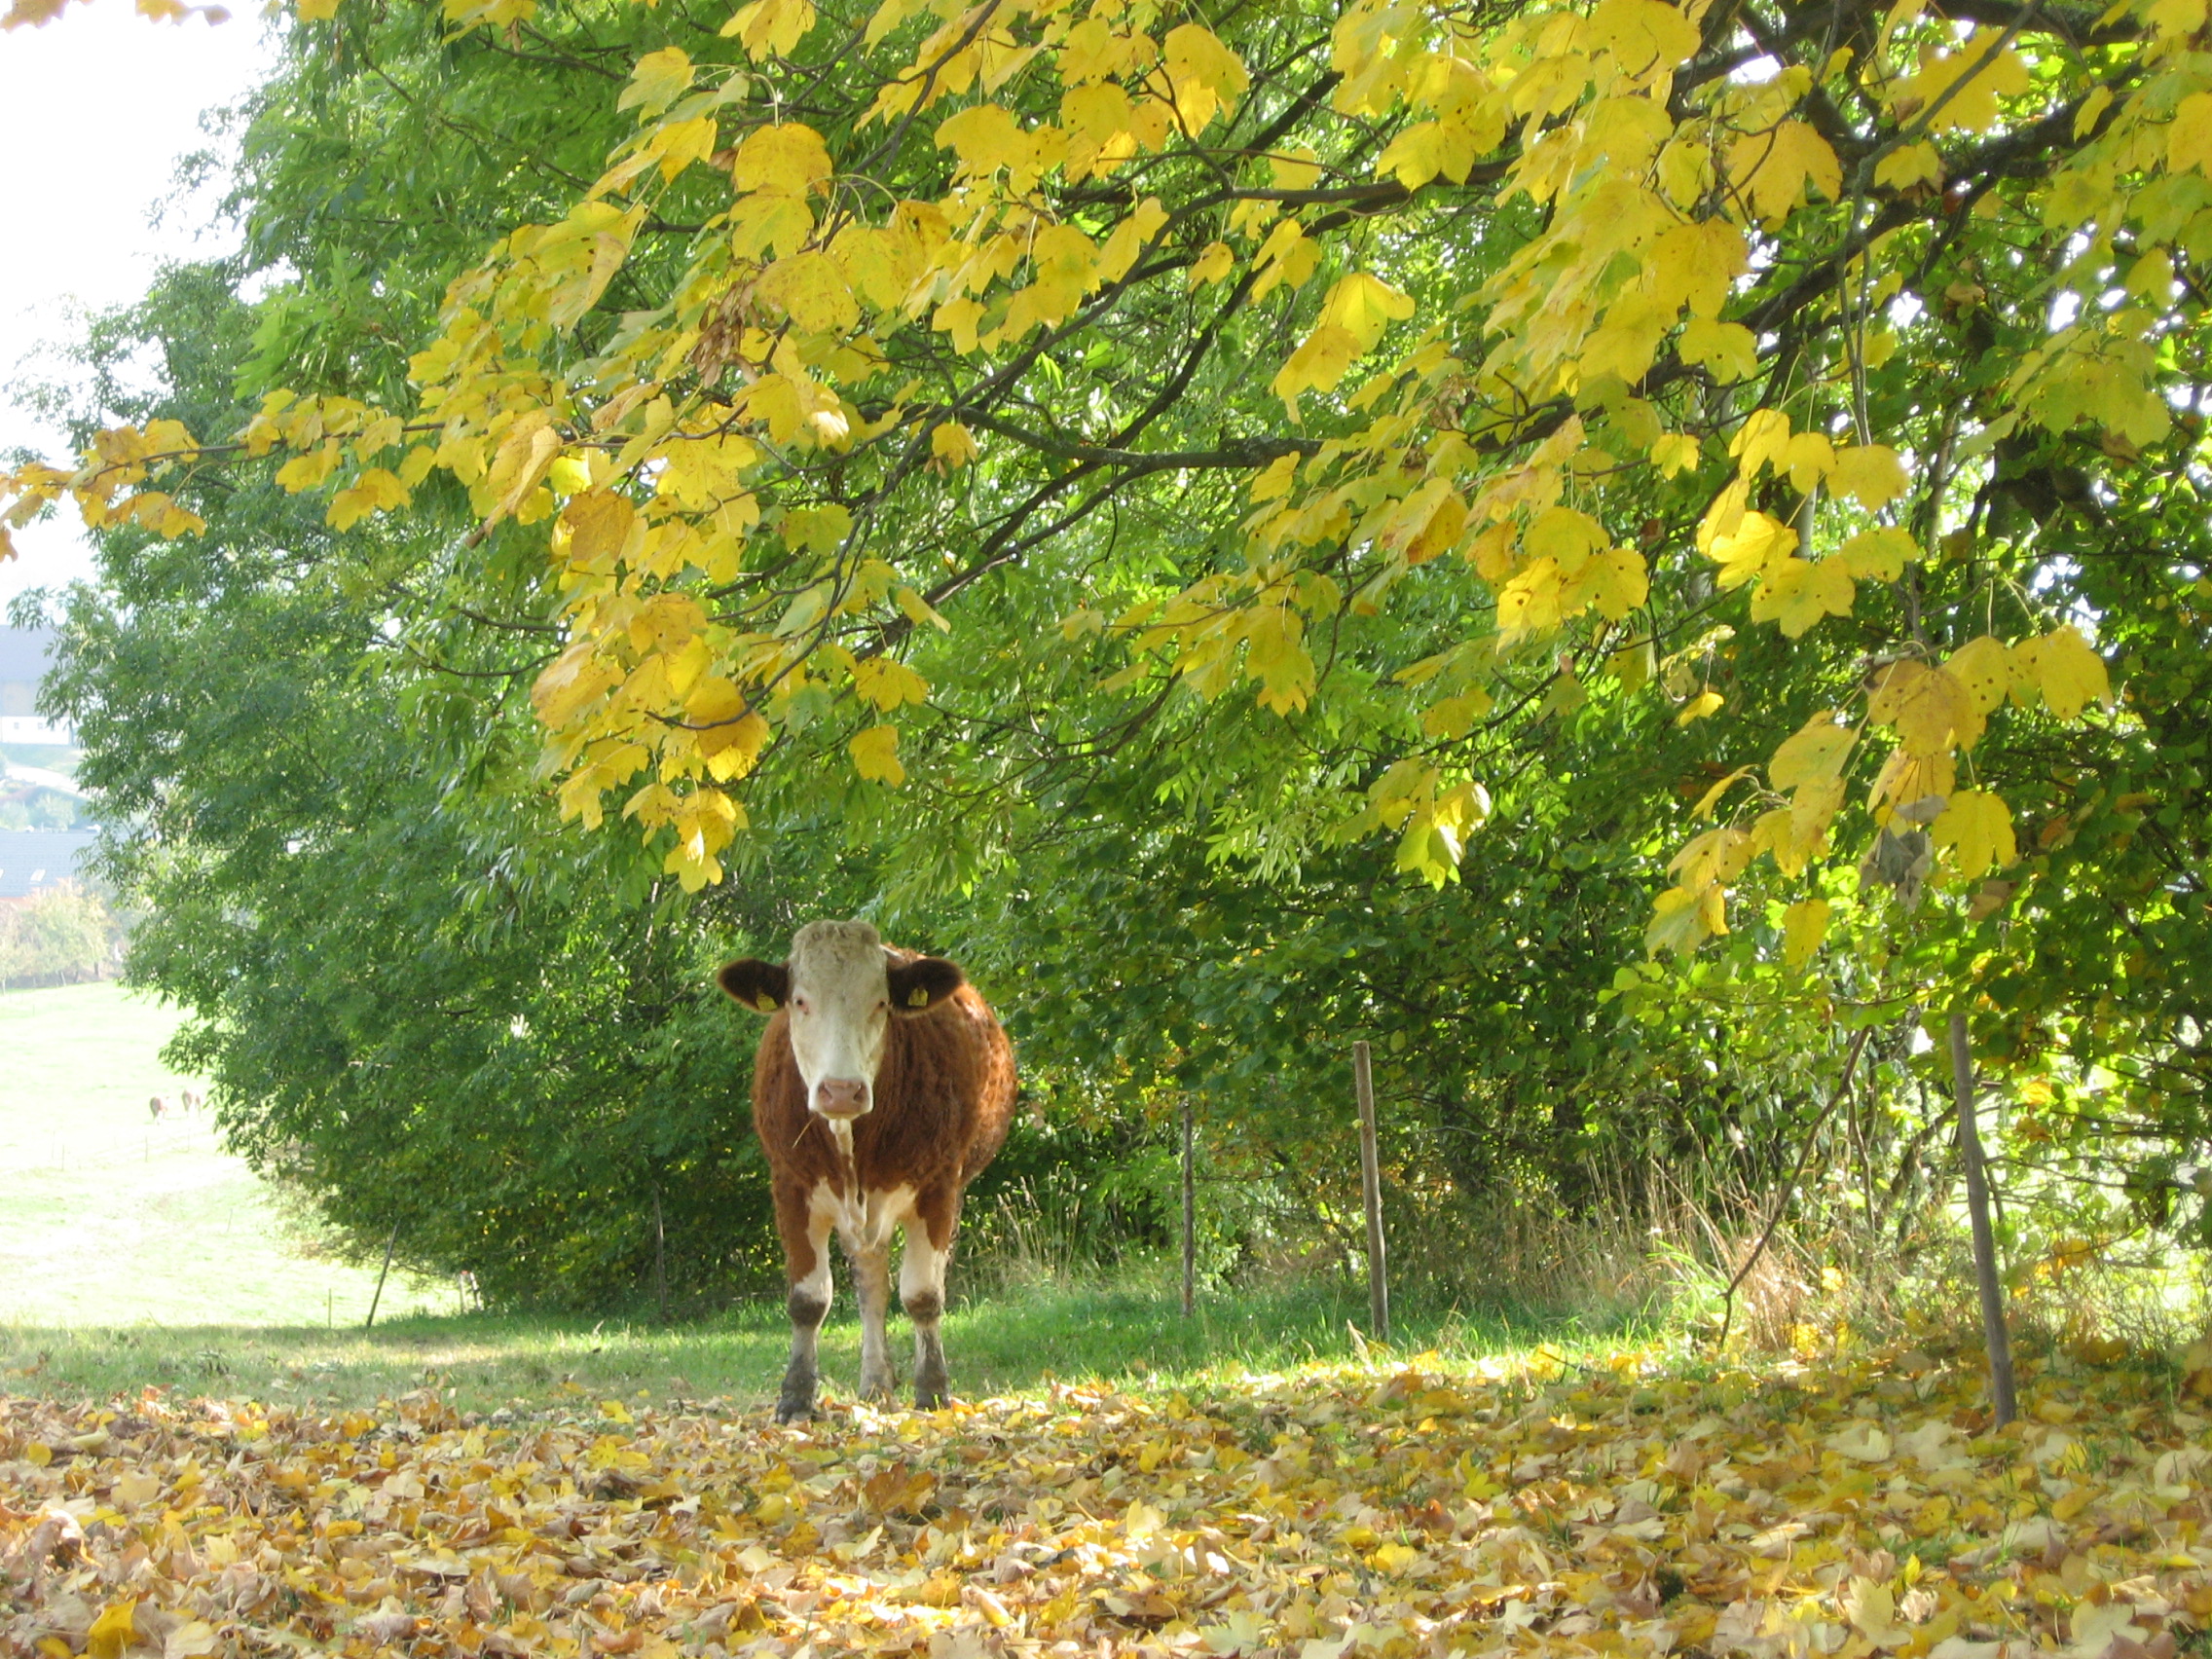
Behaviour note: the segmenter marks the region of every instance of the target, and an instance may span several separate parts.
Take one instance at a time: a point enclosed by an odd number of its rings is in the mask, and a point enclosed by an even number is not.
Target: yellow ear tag
[[[909,993],[908,1006],[917,1009],[926,1008],[930,1000],[928,988],[918,985]]]
[[[777,1011],[779,1005],[773,995],[763,991],[758,997],[756,1005],[759,1012],[766,1014],[772,1014]]]

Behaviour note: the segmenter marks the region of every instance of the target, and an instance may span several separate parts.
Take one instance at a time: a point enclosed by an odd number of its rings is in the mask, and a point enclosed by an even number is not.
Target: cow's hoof
[[[917,1379],[914,1395],[915,1408],[921,1410],[934,1410],[942,1408],[947,1402],[946,1381],[940,1378],[929,1381]]]
[[[811,1398],[803,1399],[787,1396],[779,1400],[776,1415],[777,1422],[784,1424],[811,1420],[816,1415],[814,1402]]]
[[[878,1377],[862,1379],[860,1392],[862,1398],[872,1404],[881,1406],[890,1404],[896,1396],[897,1389],[896,1377],[887,1371]]]

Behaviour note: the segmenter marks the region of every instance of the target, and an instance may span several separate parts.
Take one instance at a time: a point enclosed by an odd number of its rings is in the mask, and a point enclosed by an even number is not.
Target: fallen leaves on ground
[[[2026,1420],[1992,1433],[1971,1366],[1909,1350],[1843,1366],[1684,1379],[1635,1353],[1600,1365],[1442,1366],[1254,1377],[1162,1399],[1072,1385],[924,1415],[843,1407],[803,1430],[714,1407],[620,1405],[464,1419],[428,1390],[378,1412],[330,1417],[147,1393],[119,1410],[0,1400],[0,1653],[67,1655],[306,1653],[459,1655],[1275,1654],[1300,1659],[1458,1653],[2167,1659],[2212,1619],[2212,1539],[2204,1538],[2211,1373],[2052,1359],[2025,1376]]]

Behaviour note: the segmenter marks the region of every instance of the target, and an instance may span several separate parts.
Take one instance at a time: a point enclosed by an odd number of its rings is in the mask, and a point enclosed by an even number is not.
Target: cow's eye
[[[810,1013],[810,1005],[805,997],[794,997],[793,1006],[795,1012],[802,1014]]]

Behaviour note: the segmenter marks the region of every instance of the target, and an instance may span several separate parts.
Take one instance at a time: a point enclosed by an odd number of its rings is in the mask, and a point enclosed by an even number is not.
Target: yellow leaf
[[[1723,706],[1724,698],[1720,693],[1708,689],[1691,698],[1677,715],[1675,723],[1679,727],[1684,727],[1698,719],[1708,717]]]
[[[755,290],[761,300],[782,310],[795,328],[810,334],[842,334],[859,322],[859,307],[837,262],[829,253],[809,250],[780,258],[763,272]]]
[[[304,20],[328,20],[336,16],[340,0],[295,0],[295,12]]]
[[[1678,138],[1665,145],[1659,157],[1657,167],[1661,186],[1668,200],[1680,208],[1687,209],[1699,203],[1708,193],[1714,180],[1713,159],[1709,143],[1701,139]]]
[[[1231,109],[1249,85],[1249,76],[1240,58],[1205,27],[1186,23],[1169,31],[1163,42],[1163,60],[1178,111],[1188,133],[1194,137],[1209,123],[1217,109]]]
[[[1250,498],[1257,503],[1276,499],[1288,494],[1294,483],[1296,471],[1303,458],[1295,451],[1281,456],[1256,474],[1249,488]]]
[[[1192,288],[1218,283],[1233,271],[1235,264],[1234,249],[1226,242],[1217,240],[1208,244],[1190,268],[1187,284]]]
[[[1342,326],[1324,325],[1317,328],[1291,355],[1271,385],[1295,418],[1299,394],[1308,389],[1328,391],[1338,384],[1362,350],[1358,338]]]
[[[1714,907],[1712,901],[1721,899],[1718,890],[1701,892],[1677,886],[1662,892],[1654,902],[1653,912],[1645,931],[1644,940],[1647,955],[1653,955],[1667,947],[1685,957],[1714,931],[1710,925]]]
[[[756,129],[738,145],[732,163],[732,179],[735,190],[793,197],[802,196],[833,175],[833,166],[824,140],[818,132],[803,124],[788,123]]]
[[[1695,320],[1711,328],[1738,277],[1748,269],[1749,251],[1743,231],[1725,219],[1716,217],[1677,225],[1654,240],[1645,265],[1653,296],[1667,310],[1686,305]],[[1683,356],[1695,361],[1709,360],[1703,351],[1692,357],[1691,333],[1684,333]],[[1747,339],[1750,331],[1729,324]]]
[[[637,518],[633,504],[625,498],[611,492],[598,491],[572,497],[562,512],[562,523],[569,533],[569,556],[571,563],[580,566],[611,559],[623,551]]]
[[[664,183],[672,180],[692,163],[706,161],[718,147],[719,139],[719,124],[709,116],[665,124],[654,134],[651,147]]]
[[[864,730],[850,740],[848,747],[856,768],[862,778],[895,787],[903,783],[905,773],[897,756],[899,734],[894,726],[879,724]]]
[[[1453,696],[1443,698],[1422,713],[1421,724],[1424,735],[1456,741],[1471,730],[1475,721],[1484,718],[1494,708],[1494,699],[1486,687],[1477,686]]]
[[[1918,558],[1918,547],[1907,531],[1895,527],[1876,527],[1849,537],[1836,556],[1855,579],[1894,581],[1901,575],[1905,563]]]
[[[1835,453],[1826,435],[1816,431],[1804,431],[1791,436],[1778,468],[1788,476],[1792,488],[1800,494],[1810,494],[1835,466]]]
[[[1374,1566],[1382,1572],[1394,1575],[1403,1573],[1405,1569],[1420,1559],[1419,1552],[1408,1546],[1394,1542],[1386,1542],[1376,1549],[1371,1559]]]
[[[935,609],[913,588],[901,586],[892,593],[894,602],[910,621],[918,625],[927,623],[940,632],[950,632],[950,627],[945,618]]]
[[[880,655],[857,662],[851,671],[858,693],[881,712],[890,712],[907,703],[922,704],[928,695],[928,682],[906,664],[895,658]]]
[[[1790,556],[1766,566],[1750,611],[1752,621],[1776,620],[1787,638],[1799,638],[1825,615],[1849,616],[1855,601],[1856,586],[1841,559],[1811,561]]]
[[[380,467],[366,470],[351,487],[338,493],[332,499],[326,513],[327,520],[336,530],[345,531],[371,514],[405,505],[410,498],[408,490],[392,472]]]
[[[1798,540],[1795,531],[1760,511],[1746,512],[1732,533],[1713,538],[1706,553],[1721,566],[1716,584],[1724,591],[1743,585],[1793,552]]]
[[[1855,727],[1836,723],[1834,711],[1825,711],[1817,715],[1777,749],[1769,763],[1769,782],[1776,791],[1792,790],[1805,783],[1837,777],[1858,737]]]
[[[2017,51],[2008,46],[1992,53],[1992,48],[2002,37],[1997,31],[1978,28],[1950,53],[1940,53],[1933,46],[1922,48],[1919,72],[1896,84],[1897,99],[1914,99],[1925,108],[1944,99],[1926,119],[1930,130],[1986,130],[1999,121],[1998,96],[2019,96],[2031,85],[2027,67]]]
[[[1995,793],[1966,789],[1949,796],[1946,807],[1930,828],[1931,839],[1938,849],[1954,849],[1959,876],[1970,880],[2015,863],[2017,855],[2013,827],[2008,805]]]
[[[86,1653],[92,1659],[120,1659],[123,1649],[135,1639],[134,1611],[136,1603],[134,1599],[112,1603],[93,1620],[87,1634]]]
[[[1684,327],[1677,349],[1684,362],[1708,367],[1718,382],[1729,384],[1751,378],[1757,370],[1756,341],[1751,330],[1741,325],[1695,317]]]
[[[1719,800],[1733,785],[1751,773],[1752,768],[1746,766],[1728,773],[1706,790],[1692,808],[1693,819],[1701,821],[1709,817]]]
[[[690,57],[680,48],[672,46],[648,54],[639,59],[617,104],[618,109],[640,108],[645,118],[657,115],[692,85],[694,71]]]
[[[1787,966],[1793,972],[1802,970],[1824,940],[1829,921],[1831,907],[1827,900],[1812,899],[1791,903],[1786,908],[1784,927],[1784,953]]]
[[[1831,483],[1837,494],[1852,496],[1870,511],[1877,510],[1904,493],[1910,482],[1901,461],[1894,449],[1881,445],[1865,445],[1844,449],[1836,454]]]
[[[1579,579],[1590,586],[1596,609],[1608,620],[1617,622],[1644,604],[1649,592],[1648,569],[1641,555],[1626,547],[1611,549],[1592,561]]]
[[[2025,703],[2037,691],[2055,718],[2072,721],[2091,700],[2109,707],[2112,700],[2108,667],[2076,627],[2069,624],[2043,638],[2021,642],[2012,648],[2013,695]]]
[[[722,24],[719,32],[723,37],[737,37],[755,62],[773,55],[790,55],[815,23],[816,12],[811,0],[756,0],[741,8]]]
[[[596,660],[597,639],[588,636],[575,640],[540,673],[532,689],[532,700],[541,722],[551,729],[560,730],[623,678],[619,669]]]
[[[931,431],[932,457],[948,471],[969,465],[979,454],[979,448],[969,429],[959,422],[942,422]]]
[[[997,104],[981,104],[963,109],[940,124],[936,132],[937,146],[956,152],[963,174],[980,177],[1007,166],[1019,166],[1030,153],[1027,136],[1010,111]]]
[[[2212,175],[2212,92],[2199,92],[2191,93],[2180,100],[2172,122],[2167,130],[2166,163],[2169,169],[2176,172],[2191,170]]]
[[[1971,750],[1985,724],[1964,686],[1949,671],[1907,660],[1890,664],[1882,673],[1868,703],[1869,719],[1897,729],[1901,750],[1914,757],[1946,755],[1953,746]]]
[[[744,692],[728,680],[711,675],[701,681],[684,702],[685,722],[694,729],[694,740],[711,772],[719,782],[731,782],[750,773],[772,734],[766,719],[749,708]]]
[[[2010,650],[2001,642],[1987,635],[1976,638],[1953,654],[1945,666],[1965,688],[1976,712],[1985,716],[2003,703],[2011,687],[2013,667]]]
[[[1716,883],[1727,884],[1740,876],[1752,855],[1751,836],[1745,830],[1722,825],[1697,834],[1677,853],[1667,867],[1685,887],[1696,889]]]
[[[1532,558],[1550,558],[1568,574],[1576,572],[1591,554],[1605,546],[1609,538],[1604,527],[1584,512],[1562,506],[1552,506],[1533,520],[1523,539],[1524,550]]]
[[[1901,146],[1875,164],[1874,182],[1884,189],[1901,190],[1920,185],[1938,185],[1942,178],[1940,159],[1934,145],[1925,141]]]
[[[1500,633],[1510,638],[1556,629],[1562,619],[1560,571],[1555,560],[1545,558],[1536,560],[1497,590],[1496,618]]]
[[[1832,203],[1840,196],[1841,167],[1831,148],[1809,124],[1788,119],[1768,131],[1741,136],[1728,148],[1727,166],[1730,182],[1748,201],[1756,217],[1771,224],[1786,217],[1804,201],[1808,187]]]
[[[1695,466],[1700,459],[1700,446],[1694,437],[1686,433],[1672,432],[1661,434],[1650,446],[1651,460],[1663,476],[1670,477]]]
[[[1766,466],[1773,465],[1779,472],[1786,466],[1791,436],[1790,423],[1786,415],[1774,409],[1762,408],[1751,411],[1729,445],[1729,453],[1738,458],[1742,478],[1754,481]]]
[[[1412,318],[1416,308],[1412,298],[1372,275],[1353,272],[1332,285],[1322,307],[1319,321],[1323,328],[1334,326],[1348,332],[1355,340],[1359,354],[1373,349],[1389,321]]]
[[[1655,0],[1602,0],[1589,16],[1588,38],[1594,46],[1609,51],[1627,73],[1639,76],[1678,66],[1695,54],[1701,37],[1691,12]]]
[[[338,464],[342,455],[342,447],[334,440],[298,456],[282,464],[276,473],[276,481],[289,493],[298,493],[317,487],[327,480]]]
[[[515,513],[536,487],[561,452],[564,439],[548,419],[535,424],[519,424],[502,442],[488,478],[496,488],[504,482],[504,490],[491,517],[496,519]]]

